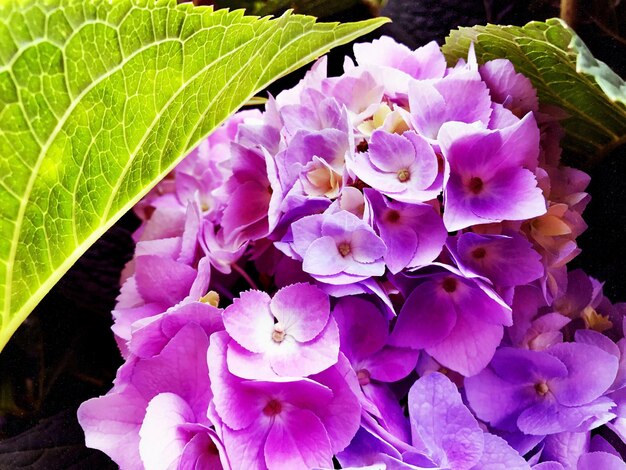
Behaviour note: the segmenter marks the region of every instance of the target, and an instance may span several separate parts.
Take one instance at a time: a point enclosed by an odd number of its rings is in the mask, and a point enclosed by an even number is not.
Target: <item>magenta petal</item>
[[[369,230],[357,229],[352,233],[351,242],[351,253],[354,260],[360,263],[371,263],[375,262],[385,255],[387,249],[385,245],[377,235],[373,231]]]
[[[302,267],[304,271],[314,276],[331,276],[346,270],[349,265],[349,258],[341,256],[338,251],[336,242],[332,237],[324,236],[312,242],[306,251]]]
[[[489,278],[496,286],[514,286],[528,283],[544,275],[544,266],[539,253],[533,249],[531,243],[522,236],[517,234],[510,236],[482,235],[469,232],[461,235],[456,245],[456,250],[461,270],[469,269],[471,273]]]
[[[139,447],[141,458],[146,468],[155,469],[167,469],[177,465],[188,439],[184,432],[179,429],[181,425],[195,422],[195,416],[188,404],[178,395],[170,393],[162,393],[153,397],[148,406],[139,434],[140,438]]]
[[[577,470],[626,470],[626,463],[620,458],[606,452],[593,452],[584,454],[578,459]]]
[[[482,431],[473,415],[463,403],[460,395],[455,385],[445,376],[439,373],[431,373],[417,380],[409,392],[408,404],[414,447],[427,449],[429,456],[442,466],[462,470],[469,470],[478,462],[483,452],[484,440]]]
[[[333,397],[327,406],[316,410],[316,414],[322,421],[330,438],[331,448],[334,454],[344,449],[350,442],[358,430],[361,420],[361,408],[358,397],[360,393],[359,385],[355,374],[344,355],[340,354],[338,364],[310,378],[332,389]]]
[[[426,350],[430,355],[443,365],[467,377],[478,373],[488,365],[503,337],[503,326],[484,322],[467,315],[459,315],[453,328],[444,340]]]
[[[568,377],[556,378],[548,382],[551,391],[562,405],[571,406],[583,405],[597,398],[607,390],[614,381],[618,368],[618,358],[594,346],[580,343],[561,343],[553,346],[545,352],[557,358],[564,363],[568,371]]]
[[[588,431],[605,423],[616,416],[609,411],[615,404],[606,397],[602,397],[588,404],[575,407],[561,406],[553,397],[548,397],[525,410],[519,416],[517,422],[519,428],[524,434],[544,435],[567,431],[576,432]]]
[[[478,73],[471,71],[447,76],[447,77],[430,83],[426,82],[413,82],[409,88],[409,100],[412,116],[412,120],[420,133],[431,139],[436,139],[440,128],[446,122],[452,121],[469,123],[480,122],[484,125],[488,124],[491,111],[491,102],[486,85],[481,81]]]
[[[332,464],[332,453],[329,440],[324,426],[317,416],[309,410],[296,408],[277,416],[270,428],[264,448],[265,460],[269,468],[308,469],[318,466],[330,468]]]
[[[415,368],[420,351],[410,348],[401,348],[390,346],[386,346],[373,355],[363,363],[363,367],[369,371],[373,379],[384,382],[395,382],[407,376]]]
[[[274,316],[283,326],[290,336],[294,337],[299,342],[306,342],[315,338],[327,324],[330,313],[330,305],[328,295],[313,285],[300,283],[291,285],[281,289],[275,294],[270,303],[270,308]]]
[[[210,338],[210,343],[207,354],[207,359],[212,390],[214,394],[213,401],[217,414],[227,427],[236,430],[245,429],[255,421],[261,413],[264,404],[259,401],[253,390],[242,386],[243,381],[230,373],[227,368],[226,355],[227,344],[231,340],[227,333],[223,331],[212,334]],[[247,403],[249,406],[240,406],[241,403]]]
[[[477,417],[497,428],[509,431],[517,431],[517,417],[521,411],[535,402],[536,398],[536,391],[531,387],[521,387],[517,384],[506,381],[501,378],[490,368],[486,368],[478,374],[465,379],[465,390],[469,404]]]
[[[530,466],[527,461],[503,439],[497,436],[485,432],[484,437],[484,450],[479,462],[472,470],[530,470]]]
[[[377,130],[372,134],[371,141],[369,145],[369,157],[371,162],[378,170],[394,173],[401,169],[409,167],[415,161],[415,149],[411,142],[401,135],[391,133],[381,130]]]
[[[508,347],[501,347],[494,357],[490,366],[499,377],[504,380],[511,383],[529,385],[534,385],[539,382],[549,379],[562,378],[567,377],[568,371],[564,363],[554,356],[542,351],[537,351]],[[515,368],[510,365],[515,363]]]
[[[351,362],[356,362],[365,359],[379,350],[385,345],[388,334],[388,322],[378,308],[373,304],[359,297],[347,296],[339,299],[333,311],[333,315],[338,324],[341,342],[341,349]]]
[[[176,304],[185,298],[189,293],[191,287],[197,275],[197,271],[189,266],[164,257],[146,255],[135,258],[135,276],[137,283],[138,291],[146,302],[160,302],[164,304],[168,307]]]
[[[239,299],[234,299],[233,303],[224,311],[223,315],[224,325],[230,336],[242,346],[252,352],[264,352],[272,343],[272,334],[274,330],[274,317],[270,309],[270,304],[271,300],[268,294],[260,291],[247,291],[241,293]]]
[[[200,432],[192,437],[183,450],[177,470],[188,470],[209,469],[230,468],[221,443],[217,443],[217,437],[213,437],[214,433],[207,429],[207,432]]]
[[[267,186],[258,181],[249,180],[238,186],[228,201],[228,204],[221,220],[221,224],[227,234],[231,235],[262,220],[267,217],[271,194]]]
[[[135,385],[145,396],[150,398],[164,392],[173,392],[185,400],[192,408],[199,419],[204,413],[212,396],[206,358],[209,341],[207,335],[199,325],[190,322],[176,334],[159,355],[137,362],[133,371],[132,380]]]
[[[233,430],[226,426],[223,429],[223,436],[224,446],[230,462],[232,470],[267,470],[264,453],[264,444],[271,425],[271,421],[267,419],[260,419],[251,423],[249,427],[241,430]]]
[[[159,354],[168,342],[185,326],[189,323],[195,323],[201,326],[208,336],[214,332],[223,329],[221,310],[201,302],[191,302],[176,307],[168,311],[155,320],[134,331],[129,346],[130,351],[137,356],[146,358]]]
[[[228,343],[227,350],[227,357],[226,357],[228,369],[232,374],[244,379],[265,380],[275,380],[278,376],[271,367],[268,358],[265,354],[256,353],[249,351],[241,346],[236,341],[232,340]]]
[[[143,470],[139,452],[139,431],[145,413],[146,401],[132,386],[128,386],[122,393],[113,393],[86,401],[78,408],[78,420],[85,433],[85,443],[87,447],[98,449],[104,452],[121,467],[130,470]]]
[[[337,362],[339,351],[339,334],[336,322],[333,318],[329,318],[328,323],[316,339],[305,343],[291,342],[286,340],[272,348],[268,353],[268,357],[272,370],[282,377],[303,377],[323,371]]]
[[[483,191],[477,195],[471,193],[467,186],[470,176],[464,180],[459,176],[452,174],[445,190],[445,202],[446,206],[443,218],[446,226],[450,231],[458,230],[472,225],[511,220],[519,220],[530,219],[546,213],[546,204],[542,191],[538,188],[536,178],[530,171],[519,168],[510,168],[501,171],[489,180],[485,178]]]
[[[457,312],[452,298],[442,290],[439,282],[433,281],[427,281],[418,286],[407,298],[398,317],[391,339],[392,345],[420,349],[434,346],[442,341],[449,335],[457,321]]]

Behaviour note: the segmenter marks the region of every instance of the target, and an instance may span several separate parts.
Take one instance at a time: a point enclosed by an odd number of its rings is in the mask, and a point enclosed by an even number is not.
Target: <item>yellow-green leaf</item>
[[[247,17],[240,11],[213,10],[167,0],[0,0],[0,349],[43,296],[90,245],[220,123],[272,81],[327,52],[330,48],[347,42],[378,27],[385,19],[346,24],[316,23],[314,18],[287,13],[278,19]]]

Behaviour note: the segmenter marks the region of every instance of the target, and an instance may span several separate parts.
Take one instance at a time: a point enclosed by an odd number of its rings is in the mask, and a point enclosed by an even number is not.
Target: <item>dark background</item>
[[[89,250],[50,292],[16,333],[0,356],[0,469],[98,469],[117,468],[103,453],[84,448],[82,431],[76,421],[75,412],[81,402],[107,392],[121,360],[110,330],[112,309],[119,290],[118,281],[120,270],[132,256],[133,244],[130,235],[139,223],[133,214],[127,214]],[[358,3],[343,13],[331,15],[323,20],[353,21],[381,13],[394,21],[359,41],[371,40],[383,33],[414,48],[436,39],[441,44],[451,28],[490,23],[522,25],[531,20],[541,20],[560,15],[559,2],[547,0],[508,1],[490,0],[390,0],[382,9]],[[583,268],[591,275],[606,282],[605,292],[613,302],[626,300],[626,147],[616,149],[594,168],[583,168],[593,176],[589,190],[593,199],[584,215],[590,229],[578,239],[583,252],[570,266]],[[571,23],[596,56],[607,63],[622,76],[626,76],[626,2],[603,0],[579,2]],[[332,75],[340,74],[344,55],[351,53],[351,46],[344,46],[331,52],[330,71]],[[274,94],[297,83],[304,70],[277,81],[269,90]],[[223,1],[216,6],[227,6],[229,2]]]

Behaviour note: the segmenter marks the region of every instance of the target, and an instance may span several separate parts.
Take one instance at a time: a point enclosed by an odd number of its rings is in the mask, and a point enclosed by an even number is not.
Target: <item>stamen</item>
[[[400,219],[400,212],[394,209],[393,209],[386,211],[385,217],[386,221],[387,221],[391,223],[395,223],[399,221]]]
[[[351,253],[351,249],[350,244],[347,242],[342,242],[337,247],[340,254],[344,257]]]
[[[476,259],[481,259],[485,257],[486,256],[486,252],[485,248],[481,247],[478,247],[471,252],[472,257],[473,257]]]
[[[448,277],[443,280],[442,286],[445,292],[452,293],[456,291],[457,287],[457,280],[451,277]]]
[[[286,335],[283,325],[279,322],[277,322],[274,326],[274,330],[272,334],[272,337],[273,341],[279,343],[283,341]]]
[[[469,182],[468,187],[470,191],[474,194],[478,194],[482,192],[484,184],[482,179],[478,177],[472,177]]]
[[[271,399],[263,409],[263,413],[267,416],[272,417],[277,415],[281,413],[282,409],[282,405],[279,401],[275,399]]]
[[[370,372],[366,369],[360,369],[357,373],[357,377],[360,385],[362,386],[366,385],[370,383]]]
[[[534,387],[537,393],[542,396],[546,395],[549,390],[549,389],[548,385],[544,382],[540,382],[534,385],[536,386]]]
[[[405,182],[409,180],[410,178],[410,173],[408,169],[403,169],[399,171],[398,170],[397,177],[400,182]]]

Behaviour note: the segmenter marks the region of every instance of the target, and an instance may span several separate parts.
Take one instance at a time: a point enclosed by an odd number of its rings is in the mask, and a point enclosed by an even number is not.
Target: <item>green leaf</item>
[[[296,12],[302,14],[312,15],[318,17],[325,17],[337,14],[361,4],[372,11],[377,13],[382,5],[382,0],[208,0],[213,4],[220,8],[245,8],[248,14],[264,15],[281,13],[290,8]]]
[[[467,56],[470,43],[474,43],[478,60],[482,63],[497,58],[507,58],[513,63],[517,71],[526,75],[537,89],[539,98],[542,103],[559,106],[570,116],[562,122],[567,135],[562,145],[570,151],[576,164],[590,164],[599,160],[614,148],[626,142],[626,84],[605,64],[595,59],[579,37],[560,19],[551,19],[544,22],[532,22],[522,27],[488,25],[454,30],[446,40],[443,50],[450,63]]]
[[[386,18],[351,24],[316,23],[314,18],[287,13],[278,19],[245,17],[242,11],[231,12],[186,4],[176,5],[175,0],[8,0],[0,1],[0,349],[43,296],[92,243],[222,121],[271,82],[332,49],[380,26]]]

